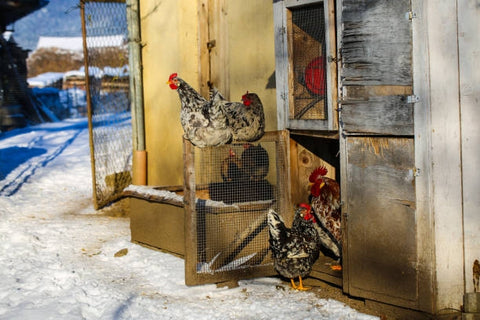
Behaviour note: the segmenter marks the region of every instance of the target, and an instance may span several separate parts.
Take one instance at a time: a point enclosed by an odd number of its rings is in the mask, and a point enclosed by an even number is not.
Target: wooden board
[[[130,197],[130,219],[131,241],[177,254],[183,256],[185,252],[184,229],[184,208],[167,203],[154,202],[143,199]]]
[[[459,31],[462,36],[459,39],[460,93],[461,113],[463,190],[464,220],[466,287],[466,292],[474,292],[473,277],[473,265],[475,260],[480,260],[480,216],[479,212],[480,204],[479,192],[480,188],[480,180],[477,174],[470,174],[480,172],[480,129],[479,125],[480,117],[479,107],[480,95],[478,88],[480,81],[480,62],[478,58],[480,54],[480,41],[477,34],[480,29],[480,10],[478,1],[460,1],[459,5],[458,14]]]
[[[346,244],[344,250],[344,267],[347,274],[346,291],[353,295],[407,307],[417,306],[417,259],[414,161],[414,139],[406,138],[346,137],[346,181],[342,186],[342,198],[346,202],[342,208],[346,232]]]
[[[410,0],[386,1],[367,1],[345,0],[342,3],[342,20],[343,28],[341,41],[342,45],[341,51],[342,61],[342,85],[412,85],[412,56],[411,23],[407,15],[410,10]]]
[[[345,134],[352,134],[356,133],[369,134],[396,135],[413,135],[413,103],[409,103],[406,96],[382,96],[372,97],[362,100],[345,100],[342,102],[341,123]]]

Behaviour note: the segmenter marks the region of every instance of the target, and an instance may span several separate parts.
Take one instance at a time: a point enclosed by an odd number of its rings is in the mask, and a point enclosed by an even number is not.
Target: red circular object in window
[[[318,95],[325,95],[325,61],[324,57],[320,56],[314,59],[309,63],[305,69],[305,74],[304,72],[305,79],[305,83],[308,90],[312,93]]]

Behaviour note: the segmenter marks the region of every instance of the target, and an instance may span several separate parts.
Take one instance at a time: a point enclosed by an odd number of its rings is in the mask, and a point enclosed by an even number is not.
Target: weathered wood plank
[[[356,100],[352,101],[347,100],[342,103],[341,122],[345,134],[360,133],[372,134],[409,136],[414,134],[413,125],[413,104],[407,102],[406,96],[381,96],[377,97],[371,97],[364,101],[360,101]]]
[[[346,146],[348,155],[347,164],[348,174],[346,184],[346,190],[342,190],[348,209],[344,214],[348,224],[347,247],[348,256],[343,260],[347,265],[349,290],[350,294],[390,303],[413,307],[417,301],[416,242],[415,212],[415,183],[413,170],[414,162],[414,140],[409,138],[371,138],[347,137]]]
[[[411,66],[412,56],[411,23],[407,16],[410,9],[410,0],[387,1],[369,0],[358,1],[354,0],[343,1],[342,16],[343,29],[341,42],[342,68],[342,84],[357,84],[412,85],[412,70]]]
[[[480,62],[478,58],[480,54],[480,41],[478,37],[478,30],[480,30],[480,3],[476,1],[461,1],[458,6],[459,40],[460,93],[461,112],[462,162],[463,182],[464,228],[465,248],[466,292],[474,292],[472,267],[476,259],[480,259],[480,233],[478,232],[480,224],[480,217],[479,212],[480,200],[478,196],[480,188],[480,180],[477,174],[470,174],[474,172],[478,173],[480,169],[480,129],[478,125],[480,121],[480,113],[478,109],[480,98],[480,91],[478,87],[480,80]]]

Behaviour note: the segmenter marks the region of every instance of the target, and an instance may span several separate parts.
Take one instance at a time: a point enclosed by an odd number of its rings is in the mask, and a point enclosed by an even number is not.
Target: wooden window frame
[[[285,0],[274,4],[274,15],[276,46],[276,69],[277,95],[278,125],[279,129],[286,129],[302,131],[338,131],[338,123],[337,100],[338,93],[337,74],[337,59],[336,38],[335,15],[335,7],[334,0]],[[325,50],[327,62],[326,63],[326,87],[327,97],[326,119],[311,120],[291,119],[291,107],[293,104],[293,96],[292,92],[293,80],[293,71],[291,58],[292,54],[292,48],[290,36],[291,32],[291,11],[304,6],[315,5],[323,2],[325,18]]]

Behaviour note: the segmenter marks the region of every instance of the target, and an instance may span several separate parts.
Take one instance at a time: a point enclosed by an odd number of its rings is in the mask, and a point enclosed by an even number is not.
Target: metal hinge
[[[333,63],[337,63],[338,62],[338,58],[336,57],[332,57],[334,56],[330,55],[327,57],[327,61],[330,63],[335,62]]]
[[[416,103],[420,101],[420,98],[418,96],[414,95],[409,95],[411,96],[407,96],[407,103]]]
[[[421,175],[421,169],[419,168],[415,168],[414,171],[414,176],[417,177]]]
[[[412,19],[417,18],[417,14],[415,12],[411,11],[407,12],[406,16],[408,20],[414,20]]]

